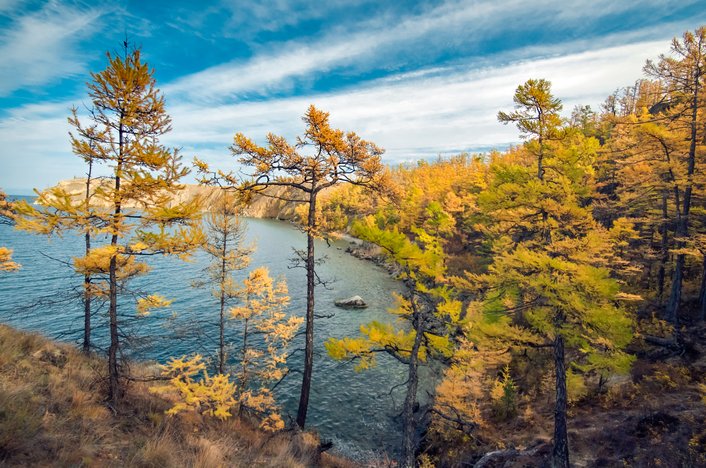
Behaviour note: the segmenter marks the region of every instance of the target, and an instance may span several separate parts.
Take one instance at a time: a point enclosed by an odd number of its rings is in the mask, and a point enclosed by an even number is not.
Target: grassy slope
[[[194,416],[172,418],[163,415],[170,403],[149,393],[144,382],[130,385],[123,410],[116,416],[103,404],[100,374],[104,367],[103,361],[96,357],[87,358],[71,346],[55,343],[37,335],[22,333],[0,324],[0,465],[61,466],[139,466],[149,467],[184,466],[214,467],[221,466],[314,466],[345,467],[354,466],[350,462],[318,454],[318,441],[309,433],[295,435],[286,433],[273,436],[254,429],[252,425],[234,418],[226,422],[206,421]]]

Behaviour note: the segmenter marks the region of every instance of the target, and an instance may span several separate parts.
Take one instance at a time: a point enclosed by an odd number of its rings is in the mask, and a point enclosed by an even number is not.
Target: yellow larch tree
[[[383,150],[371,142],[363,140],[354,132],[346,132],[332,127],[329,121],[329,114],[311,105],[302,119],[306,125],[304,135],[297,137],[295,144],[290,144],[285,138],[271,133],[267,135],[267,146],[260,146],[241,133],[237,133],[230,149],[243,168],[240,173],[220,171],[213,173],[205,162],[196,159],[196,166],[203,175],[202,182],[222,185],[237,189],[243,193],[269,196],[265,189],[272,187],[284,187],[290,189],[292,193],[277,198],[303,203],[307,206],[306,218],[304,230],[307,236],[307,251],[297,252],[297,256],[305,268],[307,277],[307,298],[305,355],[301,389],[296,421],[301,428],[305,427],[313,370],[314,348],[315,288],[317,284],[315,248],[315,239],[321,236],[321,227],[317,216],[318,211],[317,202],[322,191],[340,184],[351,184],[375,190],[383,190],[387,187],[386,174],[380,158]]]
[[[171,120],[165,109],[164,98],[156,87],[154,72],[143,60],[139,49],[130,49],[125,41],[122,54],[107,54],[108,65],[104,71],[91,74],[92,80],[87,86],[91,104],[88,115],[89,125],[83,125],[75,110],[69,121],[74,128],[71,139],[74,152],[95,166],[99,164],[111,174],[90,193],[91,185],[87,184],[86,197],[76,204],[69,194],[56,191],[39,195],[50,208],[38,216],[30,210],[21,227],[37,232],[52,233],[58,225],[67,224],[88,234],[88,225],[97,232],[108,235],[109,243],[88,249],[85,256],[74,259],[75,270],[82,275],[91,277],[91,294],[100,294],[107,300],[110,344],[108,350],[108,401],[117,408],[123,389],[124,373],[121,361],[121,317],[134,309],[138,315],[148,314],[152,308],[167,306],[171,301],[159,295],[149,295],[130,290],[127,283],[133,277],[147,273],[150,267],[139,258],[152,255],[177,255],[185,259],[204,242],[204,236],[200,227],[200,202],[198,198],[182,203],[173,202],[173,193],[183,187],[178,183],[189,171],[181,165],[178,151],[161,145],[158,138],[171,130]],[[119,308],[119,293],[135,296],[135,308]],[[101,209],[88,209],[91,205],[105,207]]]
[[[226,372],[227,358],[225,332],[228,317],[227,311],[231,302],[238,297],[239,292],[233,277],[234,272],[245,269],[250,264],[250,258],[253,248],[244,245],[246,232],[246,226],[241,217],[242,202],[234,194],[224,190],[219,190],[213,203],[211,211],[206,215],[207,239],[203,247],[204,251],[210,256],[211,262],[208,268],[208,276],[214,297],[219,301],[219,338],[217,368],[220,375]]]
[[[302,317],[288,316],[285,312],[289,300],[286,282],[282,280],[275,282],[270,276],[267,268],[261,267],[252,271],[237,289],[241,304],[230,309],[230,317],[242,324],[242,346],[240,354],[240,365],[236,375],[240,390],[238,394],[241,407],[247,408],[265,416],[261,425],[269,430],[277,430],[284,427],[271,387],[287,375],[287,359],[288,347],[304,320]]]

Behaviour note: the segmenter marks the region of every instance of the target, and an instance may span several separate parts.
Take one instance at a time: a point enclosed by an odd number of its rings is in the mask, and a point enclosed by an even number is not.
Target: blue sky
[[[465,0],[407,1],[333,0],[318,2],[299,0],[250,0],[202,2],[156,1],[34,1],[0,0],[0,186],[9,193],[27,193],[34,187],[45,188],[64,178],[83,175],[82,161],[71,154],[66,118],[72,105],[88,104],[84,87],[90,72],[105,68],[105,51],[118,49],[125,35],[141,47],[166,98],[174,129],[162,142],[181,148],[187,161],[196,155],[223,169],[235,164],[226,150],[238,130],[261,142],[268,131],[292,137],[302,131],[301,116],[310,103],[330,112],[334,126],[353,131],[385,148],[385,161],[392,164],[462,152],[503,148],[518,141],[516,129],[496,122],[497,110],[511,108],[514,89],[530,77],[552,80],[554,93],[563,100],[567,115],[575,104],[589,104],[596,108],[616,88],[629,85],[642,76],[643,61],[668,52],[671,38],[706,23],[704,0],[533,0]]]

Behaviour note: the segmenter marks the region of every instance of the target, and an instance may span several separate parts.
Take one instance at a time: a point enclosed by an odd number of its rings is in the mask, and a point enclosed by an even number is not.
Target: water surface
[[[332,440],[337,450],[348,456],[364,458],[382,450],[392,455],[399,445],[399,427],[395,419],[402,401],[402,387],[390,393],[392,387],[404,382],[406,369],[389,356],[380,356],[377,368],[357,373],[351,364],[332,361],[326,354],[323,344],[328,337],[357,336],[360,325],[374,320],[391,322],[395,319],[386,311],[392,304],[391,293],[401,287],[383,269],[345,253],[346,242],[327,243],[317,241],[317,256],[327,256],[326,262],[317,269],[321,279],[334,280],[327,288],[319,286],[316,291],[316,314],[333,316],[315,321],[315,364],[307,425],[318,430],[322,438]],[[73,273],[67,264],[73,256],[80,256],[84,245],[81,237],[69,235],[49,238],[16,231],[8,226],[0,226],[0,244],[14,249],[13,259],[23,265],[16,273],[0,274],[0,320],[20,329],[38,331],[52,338],[79,343],[82,335],[82,306],[76,297],[81,290],[82,279]],[[163,362],[170,357],[197,352],[212,356],[216,347],[218,306],[208,289],[191,287],[194,280],[203,280],[208,257],[198,252],[191,262],[160,256],[147,259],[153,271],[129,283],[132,290],[161,294],[175,301],[168,310],[156,310],[148,317],[125,321],[125,332],[130,335],[130,355],[134,358]],[[291,224],[272,220],[248,219],[248,241],[257,244],[250,268],[235,275],[242,279],[252,267],[267,266],[272,276],[283,276],[287,279],[291,300],[288,313],[304,317],[306,306],[306,282],[304,269],[291,268],[292,248],[305,248],[305,236]],[[286,414],[295,415],[300,390],[303,352],[294,352],[288,365],[293,371],[276,390]],[[359,294],[371,306],[363,310],[342,310],[333,306],[333,300]],[[106,346],[106,310],[100,310],[94,320],[96,328],[94,338],[98,347]],[[227,331],[227,340],[237,347],[240,340],[238,327],[234,322]],[[134,312],[134,301],[126,295],[121,297],[119,306],[123,312]],[[303,347],[303,336],[293,342],[292,351]]]

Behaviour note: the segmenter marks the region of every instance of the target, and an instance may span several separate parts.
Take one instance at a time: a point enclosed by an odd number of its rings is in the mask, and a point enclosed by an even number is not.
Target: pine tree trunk
[[[569,452],[567,426],[567,399],[566,374],[564,352],[564,338],[558,333],[554,342],[554,351],[556,386],[556,399],[554,416],[554,435],[552,457],[552,468],[569,468]]]
[[[314,233],[316,218],[316,201],[317,191],[311,190],[309,201],[309,209],[307,227],[307,254],[306,261],[307,283],[307,301],[306,320],[305,343],[305,357],[303,377],[296,422],[301,429],[305,428],[313,369],[314,320],[315,257],[314,242]]]
[[[407,389],[403,410],[403,445],[401,466],[405,468],[414,468],[416,461],[416,452],[417,448],[416,437],[417,426],[414,415],[414,408],[416,404],[416,400],[418,384],[418,356],[423,334],[423,321],[416,309],[414,302],[414,297],[412,297],[413,316],[415,332],[415,338],[409,359]]]

